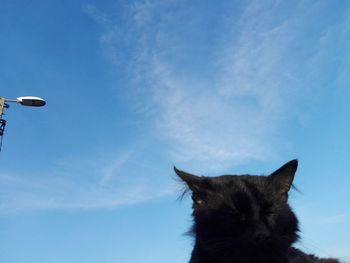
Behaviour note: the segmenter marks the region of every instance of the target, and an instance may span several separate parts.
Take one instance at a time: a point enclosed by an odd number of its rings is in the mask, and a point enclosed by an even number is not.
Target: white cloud
[[[181,28],[187,24],[195,28],[190,21],[181,21],[181,17],[165,12],[166,7],[173,6],[174,2],[140,1],[135,4],[125,7],[127,31],[123,32],[124,36],[120,36],[120,31],[116,31],[117,25],[109,22],[102,13],[89,5],[88,12],[94,19],[104,26],[104,32],[101,37],[103,46],[112,61],[116,61],[116,52],[120,52],[124,44],[120,45],[131,33],[134,37],[130,43],[130,59],[136,58],[125,67],[129,69],[131,92],[137,97],[142,98],[143,108],[153,124],[154,132],[168,145],[174,162],[182,162],[206,169],[220,169],[237,164],[245,160],[262,159],[270,155],[273,145],[267,142],[269,137],[276,135],[277,118],[284,114],[284,105],[288,103],[282,96],[281,84],[282,78],[274,73],[280,69],[283,57],[287,50],[289,41],[288,32],[281,27],[265,28],[264,20],[270,13],[265,10],[261,16],[257,1],[247,6],[241,17],[238,25],[231,23],[227,28],[239,26],[238,39],[235,32],[223,32],[232,36],[227,43],[216,43],[221,52],[215,51],[214,62],[217,68],[207,76],[197,77],[196,69],[186,71],[186,65],[181,65],[181,59],[192,54],[181,54],[191,45],[196,45],[201,43],[186,43],[186,39],[176,36],[177,27]],[[252,27],[261,24],[263,25],[252,32]],[[253,33],[259,30],[259,37]]]
[[[86,4],[82,6],[83,11],[93,18],[97,23],[104,25],[110,24],[110,22],[108,16],[104,13],[98,9],[93,5],[89,4]]]
[[[132,154],[132,151],[130,150],[114,159],[110,164],[102,169],[102,177],[99,183],[102,186],[104,186],[114,178],[118,173],[120,169],[130,158]]]
[[[318,223],[322,225],[335,224],[340,224],[345,222],[349,222],[350,218],[349,214],[338,214],[336,215],[328,216],[322,219],[318,220]]]
[[[206,169],[222,169],[248,160],[270,158],[280,125],[295,95],[289,84],[293,74],[285,65],[291,44],[294,40],[292,28],[294,21],[284,21],[277,25],[271,25],[268,19],[274,12],[254,0],[246,6],[238,22],[227,19],[231,23],[224,28],[233,28],[232,32],[223,32],[226,43],[217,41],[214,56],[215,70],[199,78],[196,69],[186,71],[187,66],[179,64],[182,57],[191,57],[191,54],[182,54],[177,51],[186,51],[186,45],[198,45],[176,36],[177,28],[192,21],[177,22],[182,18],[168,14],[160,15],[158,11],[168,4],[151,1],[146,1],[129,9],[130,15],[134,20],[128,20],[127,24],[135,35],[136,46],[131,56],[138,58],[132,63],[131,88],[143,86],[143,90],[138,94],[151,112],[151,120],[154,125],[154,131],[169,145],[173,160],[177,163],[181,162]],[[105,34],[110,35],[111,30]],[[208,63],[212,62],[204,59]]]
[[[198,73],[200,67],[191,67],[181,63],[183,55],[196,60],[183,46],[195,45],[200,51],[205,45],[194,40],[176,37],[179,28],[190,22],[176,23],[172,20],[181,20],[181,17],[171,16],[160,17],[156,25],[148,21],[142,29],[155,26],[152,31],[141,31],[154,40],[149,43],[142,42],[143,50],[147,50],[138,62],[147,66],[148,71],[144,73],[142,80],[148,82],[146,95],[156,112],[153,117],[155,130],[170,146],[174,162],[182,162],[195,167],[217,170],[253,159],[269,159],[273,157],[280,141],[287,141],[283,128],[288,120],[300,115],[308,114],[307,109],[316,101],[325,88],[310,70],[312,61],[319,60],[322,53],[327,53],[329,49],[325,43],[323,32],[309,36],[308,20],[315,15],[304,6],[315,6],[302,0],[294,9],[282,14],[280,9],[284,1],[249,1],[238,18],[229,16],[222,20],[223,28],[232,30],[222,32],[222,36],[210,49],[212,53],[200,53],[208,59],[200,58],[207,64],[213,63],[206,74]],[[158,10],[148,6],[147,14],[154,12],[152,18],[156,16]],[[324,68],[318,67],[319,71],[317,75],[325,74]],[[334,32],[332,26],[323,29]],[[340,23],[340,28],[345,28],[344,23]],[[300,124],[295,121],[294,126]]]
[[[140,164],[137,170],[130,171],[130,156],[135,162],[135,155],[130,151],[126,151],[114,157],[106,158],[107,160],[98,160],[98,158],[76,159],[62,160],[57,166],[53,168],[54,172],[43,174],[31,174],[21,175],[0,173],[0,214],[39,210],[62,209],[78,209],[82,210],[99,209],[112,209],[121,206],[144,202],[157,198],[163,197],[174,193],[176,187],[171,183],[170,176],[156,177],[160,173],[152,174],[156,169],[145,171],[143,161],[148,158],[138,159],[136,162]]]
[[[182,79],[167,73],[159,72],[158,67],[167,67],[157,60],[158,64],[154,65],[154,71],[156,82],[154,92],[154,101],[158,109],[160,114],[155,117],[156,130],[160,135],[171,143],[173,151],[173,157],[176,162],[199,163],[203,167],[210,169],[216,169],[221,166],[231,165],[248,158],[262,158],[263,150],[259,142],[263,133],[265,132],[263,125],[259,125],[260,121],[256,119],[254,113],[245,108],[239,103],[233,106],[232,102],[204,84],[194,82],[190,79]],[[255,128],[260,126],[260,130]]]

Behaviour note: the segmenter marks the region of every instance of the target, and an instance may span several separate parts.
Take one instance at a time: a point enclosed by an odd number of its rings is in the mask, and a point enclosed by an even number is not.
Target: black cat
[[[214,177],[196,176],[179,170],[174,167],[176,173],[187,185],[187,190],[192,191],[194,223],[191,232],[195,238],[195,243],[191,258],[190,263],[305,263],[309,262],[326,263],[340,263],[335,259],[320,259],[312,255],[308,255],[291,246],[298,238],[298,220],[287,202],[288,192],[292,186],[294,175],[297,169],[298,161],[292,160],[268,176],[236,175],[226,175]]]

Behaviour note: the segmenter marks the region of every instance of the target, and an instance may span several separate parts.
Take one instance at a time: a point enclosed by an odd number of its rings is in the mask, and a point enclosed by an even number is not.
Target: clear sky
[[[132,1],[2,0],[0,6],[0,96],[8,98],[29,95],[40,96],[47,100],[45,108],[33,108],[11,105],[4,116],[8,123],[0,156],[0,261],[6,263],[75,262],[98,263],[170,263],[187,262],[192,246],[192,240],[184,235],[190,226],[190,200],[177,201],[182,186],[175,180],[172,166],[201,175],[240,174],[268,174],[289,160],[296,158],[300,161],[295,183],[302,193],[292,192],[290,201],[301,222],[302,238],[297,246],[322,256],[335,256],[350,262],[350,175],[348,171],[350,140],[350,1],[274,0],[222,1],[144,0]]]

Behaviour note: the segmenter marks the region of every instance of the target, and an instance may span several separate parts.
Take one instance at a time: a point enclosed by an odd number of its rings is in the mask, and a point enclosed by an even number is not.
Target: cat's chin
[[[281,247],[277,245],[272,242],[258,242],[252,241],[245,244],[236,242],[232,242],[230,246],[228,242],[224,244],[222,243],[218,243],[216,244],[212,243],[208,246],[201,247],[197,245],[195,255],[198,251],[202,255],[207,255],[215,260],[207,262],[228,262],[222,259],[222,255],[224,255],[228,258],[235,259],[239,258],[241,260],[238,262],[254,262],[265,263],[282,262],[286,262],[286,256],[288,253],[288,247]]]
[[[246,255],[252,254],[257,255],[265,255],[270,252],[273,253],[286,253],[290,247],[291,243],[280,240],[275,240],[257,241],[253,239],[225,239],[223,240],[211,240],[205,242],[201,241],[202,248],[220,253],[224,251],[231,251],[232,254],[239,255],[239,254]]]

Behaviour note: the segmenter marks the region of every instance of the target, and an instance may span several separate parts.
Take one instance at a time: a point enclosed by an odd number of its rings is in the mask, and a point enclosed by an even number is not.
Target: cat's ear
[[[180,179],[186,183],[188,187],[191,191],[196,191],[198,190],[200,186],[201,179],[200,177],[183,171],[179,170],[174,166],[174,170],[177,175],[178,175]]]
[[[294,159],[285,164],[274,172],[269,176],[270,183],[273,187],[274,191],[283,197],[288,197],[288,192],[292,186],[293,181],[297,168],[298,164],[298,160]]]

